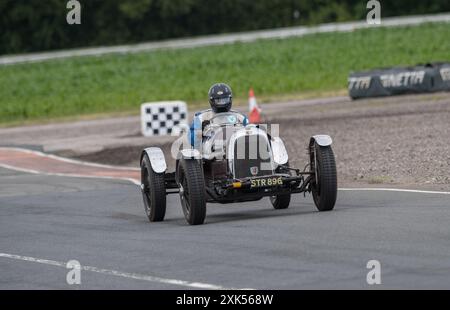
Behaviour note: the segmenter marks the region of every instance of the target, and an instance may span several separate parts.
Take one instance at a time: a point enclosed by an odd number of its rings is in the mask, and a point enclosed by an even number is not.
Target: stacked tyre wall
[[[380,69],[369,71],[351,73],[348,80],[349,96],[354,99],[369,97],[391,96],[403,94],[422,93],[427,93],[443,91],[450,91],[450,63],[432,63],[434,64],[420,65],[412,67],[403,67]]]

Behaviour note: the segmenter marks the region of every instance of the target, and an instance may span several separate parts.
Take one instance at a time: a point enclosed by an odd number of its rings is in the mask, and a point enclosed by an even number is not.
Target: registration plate
[[[253,179],[251,181],[251,188],[255,188],[266,187],[276,186],[283,185],[283,182],[282,177],[265,177],[267,178],[263,178]]]

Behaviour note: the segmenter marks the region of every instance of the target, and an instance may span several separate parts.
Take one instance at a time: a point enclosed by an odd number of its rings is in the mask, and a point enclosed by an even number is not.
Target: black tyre
[[[147,155],[145,155],[142,160],[141,165],[141,189],[143,197],[145,211],[150,222],[156,222],[163,221],[165,216],[166,210],[166,191],[165,186],[164,173],[155,173],[152,168],[150,161]]]
[[[203,171],[200,161],[191,159],[182,159],[178,166],[178,179],[180,190],[180,198],[184,214],[187,222],[191,225],[198,225],[203,224],[206,216],[206,202],[205,185]]]
[[[283,195],[272,196],[270,197],[270,201],[274,209],[287,209],[289,206],[291,198],[291,194],[281,194]],[[279,173],[289,173],[290,175],[290,171],[288,169],[284,168],[284,170],[282,166],[277,168],[276,172]],[[284,165],[284,166],[289,167],[289,162]]]
[[[311,154],[311,167],[313,172],[315,172],[311,186],[314,203],[319,211],[329,211],[334,208],[337,196],[337,176],[335,158],[331,146],[320,146],[315,143],[312,147],[313,147]]]
[[[270,200],[274,209],[287,209],[289,206],[291,198],[291,195],[289,194],[282,194],[284,195],[279,195],[270,197]]]

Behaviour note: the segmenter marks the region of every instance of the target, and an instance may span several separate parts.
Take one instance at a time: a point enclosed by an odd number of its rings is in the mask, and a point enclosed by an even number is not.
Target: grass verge
[[[269,40],[220,46],[190,49],[159,51],[134,54],[75,58],[38,63],[0,67],[0,124],[16,124],[103,113],[111,114],[138,111],[141,103],[150,101],[180,99],[196,106],[207,106],[206,93],[212,83],[219,81],[228,82],[232,87],[238,102],[245,102],[249,86],[254,88],[257,95],[270,101],[279,98],[296,98],[303,95],[341,92],[346,88],[348,72],[386,66],[411,65],[436,61],[450,61],[450,28],[449,24],[428,24],[419,26],[396,28],[375,28],[360,30],[349,33],[331,33],[279,40]]]

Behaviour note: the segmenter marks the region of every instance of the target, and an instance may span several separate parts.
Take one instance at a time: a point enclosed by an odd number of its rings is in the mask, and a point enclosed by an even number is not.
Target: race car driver
[[[201,111],[196,113],[190,127],[190,145],[196,149],[200,149],[203,136],[203,129],[209,124],[210,120],[220,113],[228,113],[227,121],[242,124],[245,126],[248,124],[248,120],[246,116],[236,111],[231,110],[232,104],[232,90],[227,84],[221,83],[213,84],[208,92],[209,102],[212,109]]]

